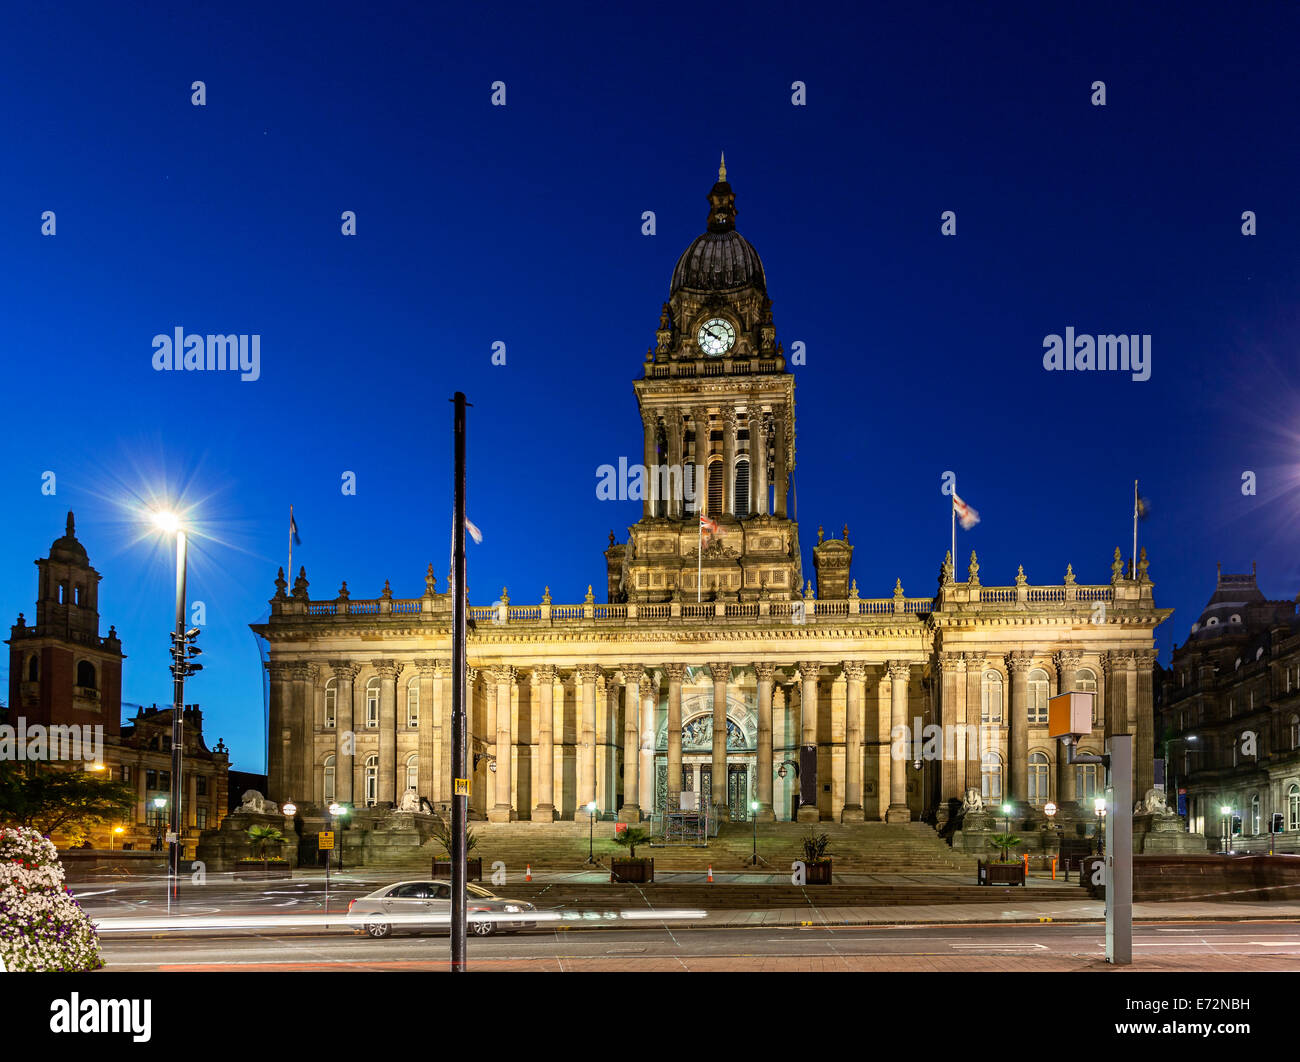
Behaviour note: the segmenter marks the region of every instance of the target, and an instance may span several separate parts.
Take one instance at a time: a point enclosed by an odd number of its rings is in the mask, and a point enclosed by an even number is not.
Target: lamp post
[[[594,865],[594,820],[597,809],[597,804],[593,801],[586,804],[586,809],[589,813],[589,857],[587,861],[587,865]]]
[[[335,848],[340,852],[340,870],[344,868],[340,819],[345,819],[348,813],[348,808],[336,802],[329,805],[328,811],[331,816],[332,824],[335,834]],[[329,864],[327,858],[327,872]]]
[[[123,833],[125,829],[121,826],[115,826],[110,833],[110,852],[113,851],[115,836]]]
[[[167,798],[160,796],[154,798],[156,835],[155,840],[155,850],[162,850],[162,834],[163,830],[162,811],[167,802]]]
[[[176,535],[175,624],[171,640],[173,687],[171,800],[168,871],[169,881],[169,907],[176,890],[179,875],[183,752],[184,681],[186,676],[203,668],[191,659],[201,653],[192,643],[199,633],[197,628],[187,630],[185,621],[187,560],[187,535],[178,515],[167,510],[153,513],[153,523],[165,533]]]
[[[1229,840],[1230,817],[1232,813],[1232,809],[1226,805],[1221,806],[1221,813],[1223,817],[1223,850],[1224,854],[1228,854],[1229,850],[1228,846]]]
[[[751,865],[756,866],[758,862],[756,840],[757,811],[759,807],[759,803],[755,800],[750,802],[753,842],[753,847]]]

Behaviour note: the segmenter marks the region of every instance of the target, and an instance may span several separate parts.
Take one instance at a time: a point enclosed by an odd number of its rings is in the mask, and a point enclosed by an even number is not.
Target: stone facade
[[[948,556],[933,593],[862,598],[851,576],[852,546],[819,533],[814,554],[818,591],[803,577],[798,528],[787,506],[795,457],[794,380],[776,336],[761,260],[735,229],[735,198],[723,170],[709,196],[708,230],[682,255],[636,390],[645,471],[641,520],[605,551],[606,600],[555,605],[548,590],[537,604],[513,604],[504,590],[497,604],[470,608],[468,688],[473,811],[498,821],[572,819],[591,800],[606,817],[658,818],[688,791],[700,792],[719,818],[782,819],[945,823],[971,787],[1032,817],[1049,798],[1069,810],[1103,784],[1094,773],[1067,767],[1046,734],[1046,698],[1062,690],[1089,689],[1097,692],[1096,728],[1082,750],[1099,753],[1103,733],[1133,733],[1138,792],[1151,783],[1153,756],[1153,629],[1170,614],[1155,607],[1145,556],[1126,574],[1117,549],[1107,584],[1078,585],[1070,568],[1060,584],[983,586],[973,552],[965,581],[957,582]],[[409,787],[438,806],[450,801],[451,595],[438,592],[431,565],[421,598],[352,600],[345,585],[334,599],[313,599],[301,568],[291,592],[281,570],[268,621],[253,628],[268,640],[271,689],[269,796],[303,806],[338,800],[360,806],[397,803]]]
[[[1161,724],[1173,805],[1181,789],[1191,830],[1207,836],[1211,850],[1268,851],[1300,852],[1300,623],[1295,600],[1267,600],[1258,588],[1255,573],[1225,575],[1220,570],[1212,597],[1182,646],[1173,649],[1171,669],[1161,674]],[[1270,837],[1270,821],[1274,815],[1282,815],[1282,833]]]

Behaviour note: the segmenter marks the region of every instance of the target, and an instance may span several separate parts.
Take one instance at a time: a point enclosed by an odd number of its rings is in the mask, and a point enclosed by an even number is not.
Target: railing
[[[583,618],[584,610],[584,606],[580,605],[563,605],[559,606],[553,606],[551,610],[551,615],[553,619],[579,619]]]
[[[981,602],[992,603],[1014,603],[1017,599],[1015,587],[1003,588],[997,588],[985,587],[981,588],[980,597]]]
[[[512,620],[518,619],[522,620],[541,619],[541,605],[513,606],[508,606],[508,618]]]
[[[605,605],[594,605],[594,614],[596,619],[626,619],[627,615],[627,604],[605,604]]]
[[[757,618],[760,614],[758,603],[732,603],[725,606],[725,615],[731,617],[744,617]]]
[[[637,606],[637,614],[639,618],[652,619],[663,619],[670,618],[671,614],[671,604],[642,604]]]
[[[421,612],[421,602],[418,598],[414,600],[397,600],[392,602],[394,613],[411,614],[417,614]]]
[[[681,614],[683,618],[706,618],[715,616],[715,609],[712,603],[701,603],[682,604]]]
[[[1077,587],[1076,592],[1076,601],[1113,601],[1114,595],[1114,587]]]
[[[860,599],[858,603],[859,607],[859,614],[888,614],[894,611],[893,598],[886,599]],[[817,610],[821,611],[821,603],[817,603]]]
[[[933,599],[925,598],[920,599],[905,599],[904,604],[904,612],[914,614],[927,614],[933,611]]]
[[[307,607],[307,615],[334,615],[336,612],[336,604],[333,602],[310,602]]]
[[[1031,602],[1039,601],[1048,602],[1063,602],[1065,598],[1065,587],[1036,587],[1028,589],[1027,600]]]

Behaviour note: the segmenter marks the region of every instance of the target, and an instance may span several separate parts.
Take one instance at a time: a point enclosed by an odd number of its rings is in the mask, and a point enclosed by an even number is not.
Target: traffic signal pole
[[[457,391],[452,400],[454,404],[454,485],[452,550],[453,554],[452,697],[452,730],[451,761],[453,780],[451,815],[452,908],[451,927],[451,972],[466,972],[467,930],[466,881],[467,877],[466,825],[468,804],[468,773],[466,769],[466,642],[467,612],[465,534],[466,510],[466,395]]]

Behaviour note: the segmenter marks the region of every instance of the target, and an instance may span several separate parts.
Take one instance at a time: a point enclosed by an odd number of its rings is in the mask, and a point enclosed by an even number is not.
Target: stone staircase
[[[761,860],[758,870],[786,871],[794,860],[802,857],[801,839],[812,831],[829,837],[828,853],[837,873],[902,874],[924,872],[971,872],[973,880],[976,858],[952,850],[931,827],[921,823],[891,825],[871,822],[860,824],[818,823],[769,823],[757,825],[757,848]],[[485,878],[492,863],[501,860],[512,870],[531,864],[534,871],[579,869],[587,863],[589,826],[585,821],[545,824],[525,822],[502,824],[475,822],[470,825],[479,843],[471,855],[483,858]],[[724,824],[705,848],[660,845],[638,846],[638,855],[654,857],[656,871],[705,872],[711,865],[715,872],[736,872],[749,869],[754,836],[749,823]],[[597,821],[594,830],[594,854],[606,866],[610,857],[626,853],[613,842],[614,822]],[[369,865],[410,868],[426,866],[439,851],[431,842],[398,858]]]

